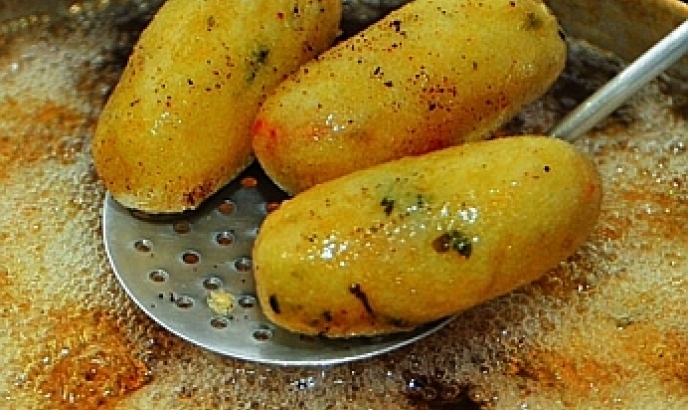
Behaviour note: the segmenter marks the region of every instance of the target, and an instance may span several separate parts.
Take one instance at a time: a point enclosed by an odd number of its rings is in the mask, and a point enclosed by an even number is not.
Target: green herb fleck
[[[424,208],[428,205],[428,201],[426,197],[421,194],[417,194],[417,198],[416,204],[418,207],[419,208]]]
[[[433,249],[439,253],[445,253],[453,250],[467,259],[472,255],[472,239],[461,232],[456,230],[451,231],[443,234],[437,238],[432,243]]]
[[[265,64],[270,54],[270,50],[264,46],[259,46],[257,50],[252,53],[249,62],[249,70],[248,81],[251,82],[256,78],[258,72]]]
[[[530,12],[526,14],[526,21],[524,22],[524,26],[523,26],[525,30],[534,30],[542,28],[544,24],[542,20],[539,16],[532,12]]]
[[[391,215],[394,209],[395,205],[395,200],[387,197],[386,197],[381,200],[380,204],[383,208],[386,215],[389,216]]]

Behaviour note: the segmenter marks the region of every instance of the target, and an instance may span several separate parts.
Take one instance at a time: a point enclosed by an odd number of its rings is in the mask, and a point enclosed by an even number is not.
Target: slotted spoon
[[[103,233],[107,254],[115,274],[128,294],[144,312],[169,331],[190,342],[219,354],[261,363],[284,365],[322,365],[346,362],[371,357],[410,344],[440,329],[452,319],[447,318],[410,332],[381,337],[337,340],[297,335],[272,325],[264,316],[256,298],[250,255],[254,240],[262,221],[286,197],[255,164],[196,211],[170,217],[161,217],[141,215],[121,207],[108,193],[103,208]],[[641,87],[664,71],[688,51],[688,21],[676,29],[583,103],[548,133],[553,136],[571,141],[584,133],[619,106]]]

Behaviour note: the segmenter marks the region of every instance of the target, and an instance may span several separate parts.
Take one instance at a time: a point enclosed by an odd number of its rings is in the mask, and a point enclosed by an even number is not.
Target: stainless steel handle
[[[566,140],[572,141],[585,133],[620,106],[625,101],[647,83],[658,76],[688,52],[688,19],[659,42],[642,55],[610,81],[573,110],[548,132],[549,135]]]

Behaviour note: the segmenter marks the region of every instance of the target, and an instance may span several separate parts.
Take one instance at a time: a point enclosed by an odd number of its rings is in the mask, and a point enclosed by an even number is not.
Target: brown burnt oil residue
[[[560,345],[553,348],[527,350],[518,358],[514,358],[506,370],[507,375],[520,378],[526,383],[535,383],[545,391],[552,391],[560,397],[563,403],[573,406],[582,397],[591,397],[592,393],[596,399],[604,403],[611,403],[619,398],[614,395],[615,390],[640,376],[644,373],[656,375],[662,382],[666,398],[684,397],[688,373],[686,362],[686,348],[688,341],[684,335],[678,332],[662,330],[651,322],[636,322],[626,319],[606,329],[606,343],[613,347],[614,351],[622,352],[627,360],[619,361],[611,356],[603,354],[579,354],[586,349],[591,352],[595,351],[594,342],[580,333],[574,333],[565,346]],[[595,394],[591,390],[591,386],[595,386]]]
[[[43,101],[26,99],[22,101],[11,99],[6,99],[0,103],[0,116],[3,120],[3,128],[0,138],[0,181],[6,179],[8,175],[19,169],[33,166],[47,160],[55,160],[64,165],[71,165],[76,161],[75,157],[81,153],[83,147],[72,141],[68,142],[54,135],[79,135],[90,126],[90,119],[85,117],[70,107]],[[24,138],[20,142],[16,136],[22,132],[31,133],[32,138]]]
[[[434,377],[421,374],[417,374],[406,370],[402,375],[405,383],[406,389],[405,393],[409,403],[419,409],[426,410],[485,410],[486,408],[483,404],[472,399],[470,393],[471,386],[455,382],[448,382],[438,377]]]
[[[41,352],[36,357],[39,361],[31,365],[27,380],[33,386],[57,408],[64,409],[107,409],[116,408],[118,404],[127,397],[152,382],[152,376],[147,366],[137,354],[136,350],[127,336],[115,324],[117,319],[106,314],[91,311],[55,312],[45,314],[54,322],[51,332],[55,340],[59,340],[60,344],[47,344],[54,347]]]

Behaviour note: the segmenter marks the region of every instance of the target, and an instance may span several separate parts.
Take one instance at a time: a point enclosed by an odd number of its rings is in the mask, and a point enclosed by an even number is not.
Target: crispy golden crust
[[[337,33],[342,6],[338,0],[195,1],[171,0],[164,5],[142,36],[118,85],[103,112],[93,142],[93,156],[98,173],[113,196],[125,206],[152,213],[178,212],[196,207],[246,167],[251,160],[250,128],[258,107],[269,91],[288,74],[331,44]]]
[[[337,337],[378,334],[406,329],[456,313],[519,287],[544,274],[573,253],[588,237],[599,216],[602,184],[590,160],[567,143],[545,137],[517,137],[464,145],[380,165],[321,184],[298,195],[269,216],[261,228],[253,253],[258,293],[269,319],[293,331]]]
[[[548,88],[562,70],[566,59],[566,47],[555,18],[541,2],[534,0],[507,1],[417,0],[392,13],[372,27],[327,51],[315,61],[302,67],[295,76],[281,84],[260,109],[254,128],[253,143],[256,157],[275,182],[289,192],[296,193],[314,185],[359,169],[408,155],[416,155],[464,142],[484,138]]]

